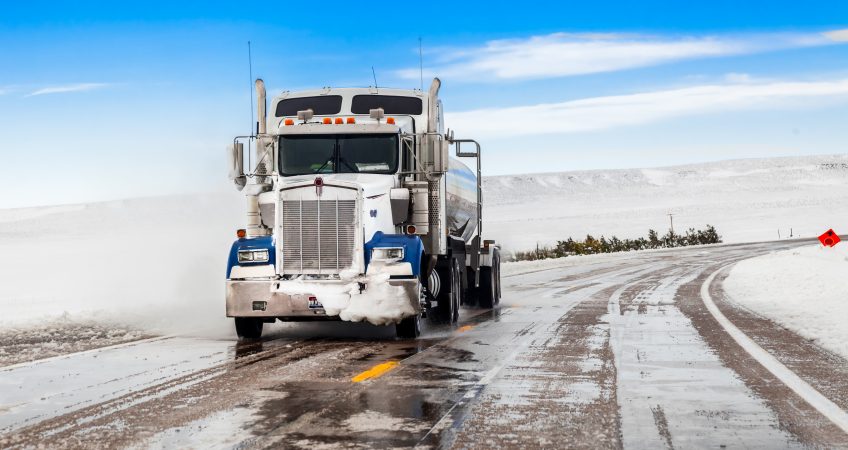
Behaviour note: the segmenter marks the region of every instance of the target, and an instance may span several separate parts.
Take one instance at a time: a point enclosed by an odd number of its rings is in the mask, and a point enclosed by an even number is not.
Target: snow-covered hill
[[[200,326],[229,333],[231,326],[223,317],[223,284],[227,251],[244,219],[242,196],[234,191],[224,194],[192,195],[137,199],[80,205],[0,210],[0,329],[8,324],[40,320],[68,313],[69,318],[109,318],[142,325],[151,331],[172,332]],[[667,168],[572,172],[491,177],[485,180],[484,234],[503,243],[507,250],[519,250],[587,233],[633,237],[645,234],[648,229],[667,230],[669,212],[673,213],[676,230],[713,223],[728,241],[770,240],[787,236],[792,226],[795,236],[813,236],[829,228],[848,229],[848,155],[731,161]]]
[[[661,168],[569,172],[489,177],[485,179],[484,227],[487,234],[497,239],[509,250],[529,249],[538,244],[551,244],[559,239],[583,237],[587,234],[626,237],[644,236],[650,227],[664,233],[669,227],[669,213],[673,214],[675,230],[680,231],[690,227],[701,228],[707,224],[715,225],[727,242],[771,240],[789,237],[790,229],[795,237],[816,236],[829,228],[848,227],[848,155],[821,156],[737,160]]]

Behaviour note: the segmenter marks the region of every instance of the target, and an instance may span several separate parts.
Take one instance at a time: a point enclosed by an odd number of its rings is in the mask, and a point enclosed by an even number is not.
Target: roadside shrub
[[[570,237],[566,240],[557,241],[556,245],[552,247],[537,247],[533,250],[515,252],[512,260],[521,261],[529,261],[578,255],[619,252],[663,248],[671,248],[695,245],[717,244],[723,241],[714,226],[708,224],[705,229],[701,230],[690,228],[682,235],[670,231],[661,237],[654,229],[649,230],[647,238],[641,237],[634,239],[620,239],[614,235],[608,238],[602,235],[598,239],[589,234],[582,241],[577,241]]]

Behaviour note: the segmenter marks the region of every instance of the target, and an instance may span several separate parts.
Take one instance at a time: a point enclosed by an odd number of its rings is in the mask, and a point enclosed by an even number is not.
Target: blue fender
[[[423,244],[419,236],[414,235],[386,234],[378,230],[373,236],[371,240],[364,244],[365,250],[364,258],[366,269],[370,262],[372,249],[382,247],[404,247],[404,259],[401,261],[410,263],[412,268],[412,272],[416,277],[420,276],[421,268],[421,260],[423,252]]]
[[[275,244],[272,236],[264,236],[255,238],[241,238],[235,241],[232,245],[229,254],[226,275],[229,280],[233,266],[244,265],[242,266],[276,264]],[[239,265],[238,258],[238,251],[248,249],[268,249],[270,262],[246,262]]]

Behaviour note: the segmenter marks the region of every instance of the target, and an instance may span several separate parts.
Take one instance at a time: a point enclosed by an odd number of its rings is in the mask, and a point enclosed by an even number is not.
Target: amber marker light
[[[355,118],[351,117],[348,117],[346,121],[347,124],[354,124],[356,123]]]
[[[343,118],[339,117],[338,117],[336,118],[335,119],[335,124],[343,124],[344,122]]]
[[[241,239],[246,237],[246,230],[244,229],[238,229],[236,235],[237,233],[237,237]]]
[[[294,124],[294,120],[292,119],[285,119],[284,124],[285,126],[289,126]]]
[[[328,117],[324,117],[326,118],[323,118],[323,124],[330,124],[332,123],[332,119]]]
[[[387,125],[388,124],[393,125],[395,124],[395,119],[392,117],[388,117],[386,120]]]

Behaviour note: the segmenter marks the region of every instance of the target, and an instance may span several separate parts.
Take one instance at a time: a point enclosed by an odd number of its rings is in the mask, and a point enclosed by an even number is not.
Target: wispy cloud
[[[73,84],[50,86],[38,89],[28,94],[27,96],[34,96],[64,93],[90,91],[103,88],[111,85],[107,83],[76,83],[78,84]]]
[[[829,45],[848,40],[848,30],[835,30],[823,33],[782,33],[747,35],[694,36],[686,37],[632,35],[624,34],[579,34],[559,33],[520,39],[490,41],[479,47],[436,51],[435,56],[441,63],[427,69],[428,73],[457,80],[478,81],[537,79],[616,71],[663,64],[682,60],[748,54],[791,48]],[[409,79],[418,79],[418,69],[409,68],[398,71],[398,76]]]
[[[834,41],[841,42],[848,42],[848,29],[842,29],[838,30],[834,30],[823,33],[826,37]]]
[[[795,108],[817,106],[827,103],[848,101],[848,78],[828,81],[778,81],[735,83],[707,85],[615,96],[596,97],[564,102],[505,108],[492,108],[453,113],[446,113],[446,123],[459,134],[472,136],[501,137],[524,135],[560,134],[593,131],[649,123],[689,115],[751,109]]]

